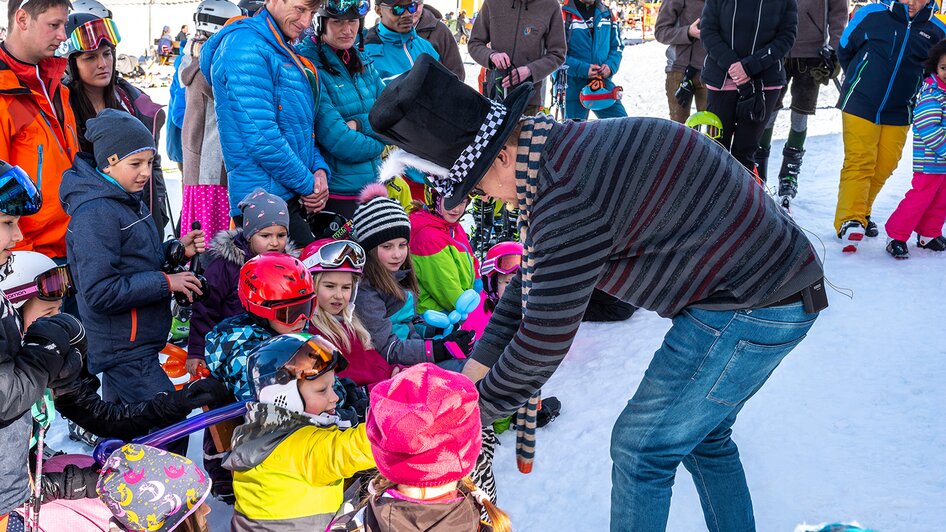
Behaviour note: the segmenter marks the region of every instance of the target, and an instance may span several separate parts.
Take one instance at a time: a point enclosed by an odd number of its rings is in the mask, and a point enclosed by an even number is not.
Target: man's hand
[[[745,71],[743,66],[741,62],[736,62],[731,65],[728,70],[728,73],[733,80],[737,85],[741,85],[750,81],[750,79],[748,75]]]
[[[327,177],[325,171],[320,169],[313,173],[313,178],[314,182],[313,187],[313,193],[306,196],[302,196],[300,200],[306,211],[310,213],[315,213],[319,212],[323,209],[328,198],[328,192]]]
[[[598,72],[598,76],[603,79],[609,78],[613,74],[610,69],[610,67],[606,64],[604,64],[599,66]]]
[[[189,271],[179,273],[166,275],[168,280],[171,292],[182,293],[192,302],[194,293],[202,296],[201,284],[195,275]]]
[[[354,120],[347,120],[346,125],[352,130],[357,130],[357,122]]]
[[[199,229],[189,232],[181,237],[180,241],[185,250],[185,257],[190,258],[198,253],[203,253],[205,250],[205,235],[203,231]]]
[[[509,75],[505,78],[503,80],[502,84],[504,88],[511,88],[520,84],[527,80],[531,75],[531,71],[527,66],[523,66],[511,70]]]
[[[691,39],[696,40],[700,39],[701,34],[699,26],[700,20],[698,17],[688,28],[687,33]]]
[[[462,373],[469,378],[475,383],[485,377],[490,368],[472,359],[468,359],[465,364]]]
[[[508,69],[511,65],[511,61],[509,57],[506,53],[500,52],[495,52],[488,57],[490,61],[497,69]]]

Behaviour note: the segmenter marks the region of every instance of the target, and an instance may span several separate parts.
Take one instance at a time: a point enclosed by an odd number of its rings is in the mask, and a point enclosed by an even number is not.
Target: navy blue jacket
[[[151,214],[141,200],[140,193],[131,194],[103,177],[95,167],[90,155],[82,153],[75,160],[72,168],[64,173],[60,193],[63,209],[71,216],[66,236],[67,255],[78,291],[78,307],[88,334],[89,371],[95,374],[125,361],[154,356],[165,346],[171,322],[170,299],[171,292],[167,278],[160,270],[163,259],[163,251]]]
[[[728,67],[737,62],[741,62],[746,73],[753,79],[760,79],[766,87],[782,86],[787,82],[782,62],[793,46],[797,25],[797,6],[795,0],[706,0],[700,22],[701,38],[707,55],[701,75],[702,82],[714,87],[722,87],[728,76]]]
[[[932,0],[911,19],[906,5],[895,0],[881,0],[880,3],[866,5],[858,10],[842,35],[838,57],[845,74],[838,106],[843,111],[877,124],[901,126],[910,124],[916,96],[923,78],[923,64],[931,46],[946,37],[946,26],[933,16],[935,4]]]

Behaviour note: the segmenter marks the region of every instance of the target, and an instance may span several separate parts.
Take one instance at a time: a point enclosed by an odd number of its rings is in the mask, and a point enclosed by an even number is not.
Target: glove
[[[837,51],[827,46],[820,50],[819,54],[820,58],[820,63],[811,68],[810,74],[813,79],[826,86],[832,79],[839,77],[841,71],[841,67],[837,57]]]
[[[97,498],[96,485],[99,478],[99,466],[95,464],[82,468],[74,464],[68,464],[61,473],[52,473],[44,472],[42,479],[43,502],[60,499],[69,500],[92,498]]]
[[[442,362],[456,358],[450,353],[445,344],[448,343],[453,343],[462,351],[464,356],[469,356],[472,350],[472,346],[474,332],[465,330],[458,330],[443,338],[432,341],[432,351],[435,362]]]
[[[674,96],[676,100],[681,107],[689,108],[692,102],[692,99],[694,95],[694,87],[693,80],[698,72],[695,68],[688,65],[684,73],[684,79],[681,81],[676,90]]]
[[[50,377],[58,375],[70,353],[73,349],[69,342],[72,337],[55,318],[59,317],[57,316],[39,318],[30,325],[23,338],[23,344],[39,346],[45,362],[45,367]]]
[[[49,388],[55,390],[71,383],[77,379],[82,371],[84,364],[82,356],[77,348],[70,348],[68,353],[64,359],[61,369],[55,375],[50,372],[50,381],[47,383]]]
[[[230,392],[224,384],[217,380],[207,378],[188,383],[183,389],[172,394],[172,400],[179,406],[188,410],[188,411],[206,406],[210,408],[214,408],[228,404],[233,400]]]
[[[736,113],[740,120],[755,122],[760,122],[764,120],[765,116],[765,103],[761,80],[753,80],[737,87],[739,95],[736,105]]]

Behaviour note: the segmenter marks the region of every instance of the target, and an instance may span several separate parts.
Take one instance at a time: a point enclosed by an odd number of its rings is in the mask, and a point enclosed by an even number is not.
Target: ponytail
[[[511,523],[508,514],[496,506],[483,491],[478,488],[468,476],[460,480],[460,488],[461,492],[472,497],[486,512],[491,524],[493,532],[512,532]]]

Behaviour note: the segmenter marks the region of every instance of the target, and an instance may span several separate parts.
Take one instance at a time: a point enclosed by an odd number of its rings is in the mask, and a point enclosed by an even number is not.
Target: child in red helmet
[[[379,352],[372,347],[370,334],[353,311],[355,298],[365,262],[365,253],[362,247],[353,241],[343,240],[321,239],[307,246],[302,255],[302,261],[313,276],[316,289],[317,303],[310,321],[309,332],[321,335],[338,347],[348,362],[348,368],[338,372],[338,377],[350,379],[360,386],[373,387],[376,383],[389,378],[396,373],[398,367],[390,364]]]

